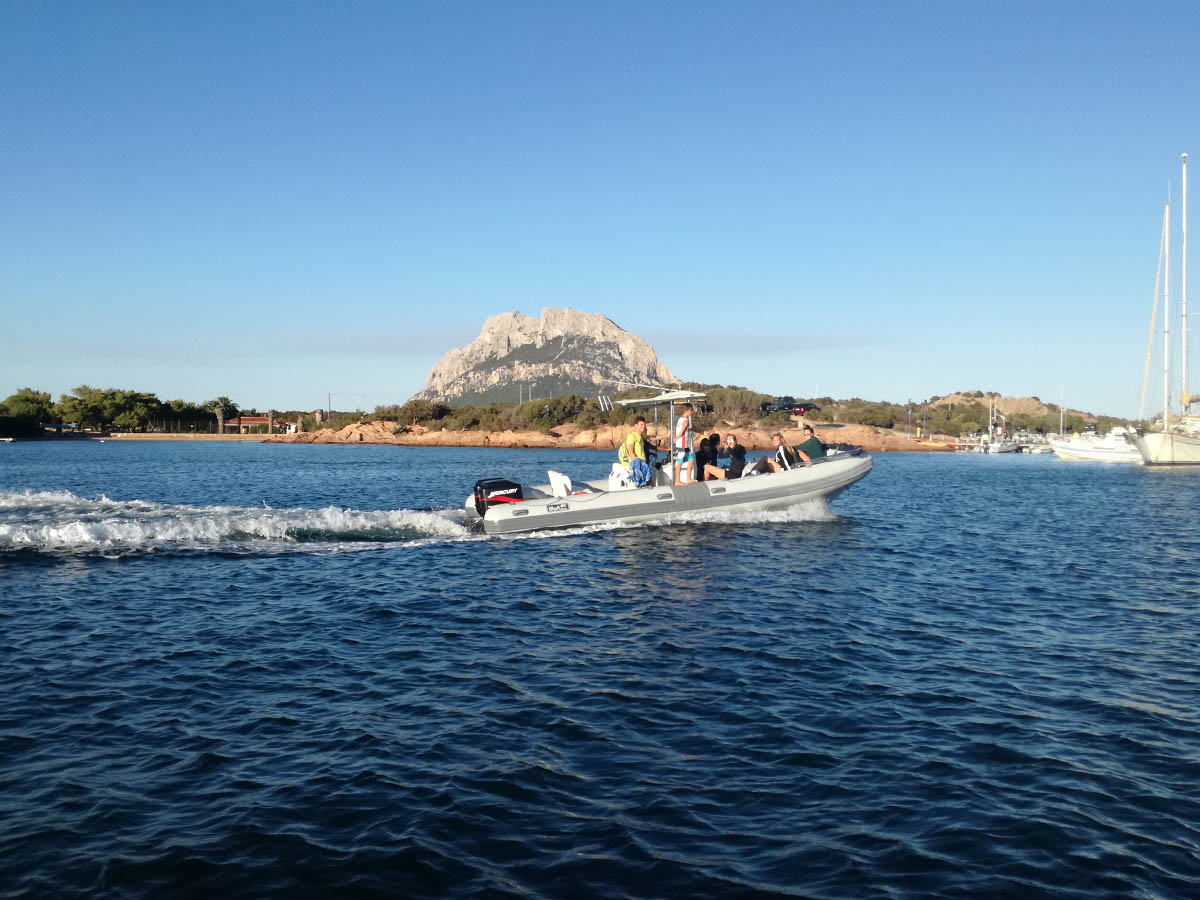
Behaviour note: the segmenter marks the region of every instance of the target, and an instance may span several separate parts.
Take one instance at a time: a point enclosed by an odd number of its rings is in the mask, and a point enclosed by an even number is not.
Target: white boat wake
[[[55,554],[119,555],[165,551],[212,551],[249,552],[301,550],[305,552],[344,552],[399,544],[473,538],[479,536],[460,510],[357,510],[334,507],[281,509],[165,504],[142,500],[117,501],[104,496],[85,498],[66,491],[0,493],[0,551],[28,551]]]

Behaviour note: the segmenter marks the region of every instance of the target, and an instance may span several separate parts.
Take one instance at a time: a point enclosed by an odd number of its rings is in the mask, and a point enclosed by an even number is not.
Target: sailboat
[[[991,411],[989,419],[989,435],[987,447],[987,453],[994,454],[1017,452],[1018,444],[1007,436],[1007,419],[1000,411],[994,400],[991,406]]]
[[[1165,215],[1164,269],[1163,392],[1163,416],[1161,428],[1135,437],[1135,443],[1144,463],[1149,466],[1187,465],[1200,466],[1200,418],[1187,415],[1189,406],[1200,399],[1188,393],[1187,351],[1188,347],[1187,286],[1187,153],[1182,155],[1181,208],[1181,272],[1180,285],[1182,332],[1181,337],[1181,382],[1180,395],[1181,415],[1172,423],[1170,407],[1169,250],[1169,203]]]

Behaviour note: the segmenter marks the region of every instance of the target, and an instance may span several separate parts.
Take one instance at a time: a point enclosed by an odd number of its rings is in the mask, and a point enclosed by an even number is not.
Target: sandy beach
[[[105,436],[100,440],[143,441],[261,441],[270,436],[259,434],[227,434],[223,435],[202,433],[116,433]]]

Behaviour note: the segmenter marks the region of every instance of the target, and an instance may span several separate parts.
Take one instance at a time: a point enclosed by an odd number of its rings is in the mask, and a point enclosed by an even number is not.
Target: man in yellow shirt
[[[647,459],[645,440],[647,425],[644,417],[639,416],[634,423],[634,429],[628,435],[619,450],[618,456],[620,464],[630,471],[632,483],[640,487],[646,485],[651,481],[653,473]]]

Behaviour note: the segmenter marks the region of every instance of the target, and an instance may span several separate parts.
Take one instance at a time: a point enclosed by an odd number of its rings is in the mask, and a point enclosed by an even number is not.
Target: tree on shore
[[[103,430],[118,413],[113,409],[112,396],[116,392],[111,390],[105,391],[93,388],[85,384],[73,389],[70,394],[61,395],[58,406],[60,418],[65,422],[73,423],[80,429],[91,428]]]
[[[34,420],[39,424],[52,423],[55,419],[54,405],[50,393],[36,391],[29,387],[20,389],[0,403],[0,414],[18,418],[26,418]]]
[[[204,408],[209,410],[216,415],[219,434],[224,432],[224,425],[227,420],[237,417],[240,411],[236,403],[226,396],[222,395],[203,404]]]

